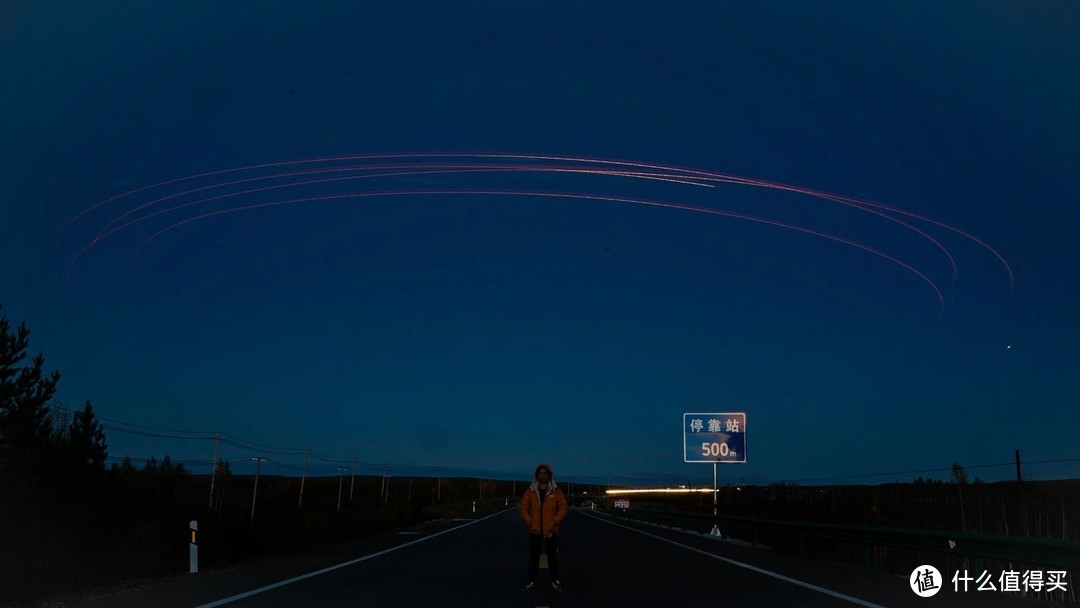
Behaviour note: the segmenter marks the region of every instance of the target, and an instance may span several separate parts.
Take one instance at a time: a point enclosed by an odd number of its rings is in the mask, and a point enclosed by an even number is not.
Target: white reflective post
[[[198,527],[197,520],[191,520],[189,525],[190,529],[189,558],[189,573],[198,573],[198,555],[197,536],[196,538]]]
[[[475,513],[476,511],[476,503],[474,500],[472,503],[472,512]]]

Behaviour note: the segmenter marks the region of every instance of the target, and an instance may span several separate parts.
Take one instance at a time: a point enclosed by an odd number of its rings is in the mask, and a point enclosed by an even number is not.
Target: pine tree
[[[17,367],[26,357],[30,332],[23,323],[14,333],[6,317],[0,316],[0,469],[8,467],[13,461],[28,462],[33,454],[47,447],[52,430],[47,403],[53,398],[60,376],[55,370],[50,377],[44,374],[44,355],[37,355],[28,366]]]
[[[104,473],[108,450],[105,433],[101,424],[95,416],[91,402],[87,401],[82,412],[75,412],[70,429],[69,440],[73,456],[77,459],[81,472],[92,477],[98,477]]]

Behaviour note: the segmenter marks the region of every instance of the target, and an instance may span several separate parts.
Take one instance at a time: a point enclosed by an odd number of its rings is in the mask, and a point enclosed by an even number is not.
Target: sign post
[[[713,516],[717,515],[717,464],[722,463],[746,464],[747,460],[746,412],[727,413],[683,413],[684,463],[713,463]],[[720,532],[715,522],[710,535],[719,536]]]

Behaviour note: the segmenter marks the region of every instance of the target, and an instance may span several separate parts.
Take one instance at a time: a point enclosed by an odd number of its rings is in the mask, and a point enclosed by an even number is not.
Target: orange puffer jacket
[[[549,482],[549,487],[544,496],[543,501],[540,500],[540,490],[538,483],[534,481],[524,495],[521,501],[520,512],[522,518],[528,526],[530,533],[547,536],[558,533],[558,526],[565,520],[568,510],[567,501],[561,489],[553,482]]]

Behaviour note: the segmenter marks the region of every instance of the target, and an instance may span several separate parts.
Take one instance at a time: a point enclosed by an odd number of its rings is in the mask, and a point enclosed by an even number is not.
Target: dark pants
[[[558,543],[558,535],[556,534],[544,539],[538,534],[530,534],[529,551],[529,558],[527,576],[527,581],[534,582],[539,568],[540,555],[542,551],[546,553],[548,557],[548,567],[550,571],[552,580],[559,580]]]

